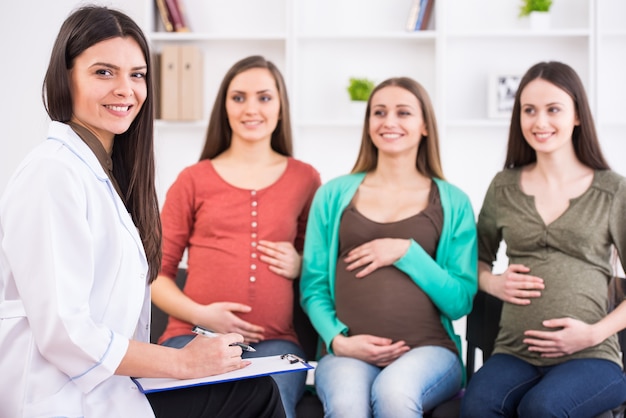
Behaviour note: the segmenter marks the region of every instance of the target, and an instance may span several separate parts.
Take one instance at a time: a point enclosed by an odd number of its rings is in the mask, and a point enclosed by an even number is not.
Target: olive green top
[[[522,264],[530,268],[530,274],[543,278],[545,287],[539,298],[532,298],[530,304],[524,306],[504,303],[494,353],[511,354],[532,364],[541,366],[557,364],[573,358],[600,358],[622,364],[620,350],[616,335],[595,346],[570,355],[554,359],[544,359],[537,353],[530,352],[522,341],[524,330],[550,330],[542,326],[542,320],[569,317],[593,324],[607,315],[608,285],[613,273],[610,261],[611,245],[616,245],[622,264],[626,259],[626,179],[611,171],[596,171],[591,186],[580,196],[571,200],[568,209],[547,226],[537,212],[533,197],[522,192],[520,185],[520,169],[507,169],[496,175],[489,187],[478,219],[479,259],[491,265],[494,261],[501,240],[506,243],[506,253],[511,264]]]

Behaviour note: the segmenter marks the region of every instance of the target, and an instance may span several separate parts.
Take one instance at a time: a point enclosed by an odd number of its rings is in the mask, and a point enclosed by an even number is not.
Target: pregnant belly
[[[501,323],[501,331],[498,342],[509,346],[514,345],[521,346],[525,330],[557,331],[555,328],[546,328],[542,322],[549,319],[564,318],[573,318],[588,323],[594,323],[600,320],[606,313],[607,278],[596,270],[586,269],[577,269],[577,273],[570,269],[554,270],[554,262],[547,266],[531,266],[532,274],[543,278],[545,287],[538,298],[531,298],[530,305],[516,305],[508,303],[503,304]]]

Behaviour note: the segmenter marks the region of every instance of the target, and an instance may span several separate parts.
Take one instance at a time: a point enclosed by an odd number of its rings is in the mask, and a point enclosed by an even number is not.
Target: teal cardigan
[[[454,332],[452,321],[463,317],[471,311],[473,298],[477,290],[477,242],[475,220],[470,201],[466,194],[446,181],[434,179],[439,189],[444,218],[442,231],[434,261],[413,239],[406,254],[394,263],[395,267],[407,274],[431,299],[440,312],[440,317],[444,327],[456,345],[462,361],[461,338]],[[358,173],[339,177],[330,181],[318,189],[312,203],[307,226],[301,280],[301,304],[326,346],[328,352],[333,352],[329,344],[337,334],[347,335],[348,327],[337,318],[335,306],[335,274],[337,262],[340,220],[344,210],[352,199],[366,173]]]

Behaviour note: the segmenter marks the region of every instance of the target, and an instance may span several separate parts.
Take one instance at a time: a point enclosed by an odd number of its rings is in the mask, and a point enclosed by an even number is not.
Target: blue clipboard
[[[272,356],[247,358],[246,360],[252,363],[246,367],[222,374],[200,378],[190,379],[154,378],[132,378],[140,391],[144,394],[202,385],[213,384],[250,378],[269,375],[299,371],[306,371],[314,367],[294,354],[284,354]]]

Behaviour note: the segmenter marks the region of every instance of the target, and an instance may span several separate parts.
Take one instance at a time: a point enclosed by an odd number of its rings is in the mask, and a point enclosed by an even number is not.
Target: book
[[[199,120],[204,117],[203,104],[204,99],[203,95],[204,91],[203,84],[204,77],[203,70],[203,58],[201,49],[194,45],[188,44],[180,45],[179,58],[179,91],[178,95],[179,111],[179,120]]]
[[[144,393],[149,393],[169,390],[195,386],[219,383],[250,378],[269,375],[299,371],[306,371],[313,368],[313,366],[294,355],[290,354],[251,358],[247,359],[251,364],[241,369],[217,375],[200,378],[190,379],[154,378],[131,378],[137,385],[140,391]]]
[[[428,6],[428,4],[430,0],[421,0],[420,3],[420,8],[417,20],[414,29],[416,31],[420,30],[425,14],[425,12]]]
[[[174,28],[169,11],[165,2],[165,0],[155,0],[159,14],[165,30],[168,32],[173,32]]]
[[[416,25],[420,12],[421,2],[423,0],[412,0],[407,21],[405,28],[408,31],[415,31]]]
[[[189,29],[185,20],[184,21],[184,16],[179,7],[178,0],[164,0],[167,6],[168,11],[173,25],[174,31],[179,32],[189,32]]]
[[[424,0],[422,3],[422,7],[420,11],[421,18],[419,22],[419,26],[415,28],[418,30],[427,30],[432,14],[435,0]]]
[[[185,0],[176,0],[177,7],[182,21],[183,21],[185,26],[185,30],[183,30],[187,32],[191,31],[190,21],[188,17],[187,9],[185,4]]]
[[[180,47],[175,44],[167,44],[162,47],[160,57],[160,117],[164,120],[179,120],[179,90],[180,68]]]

